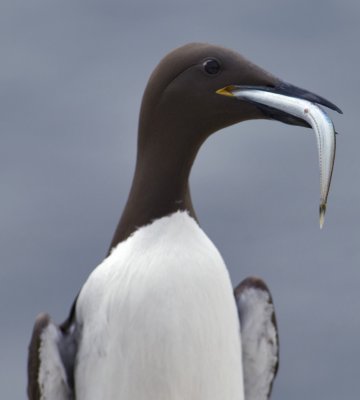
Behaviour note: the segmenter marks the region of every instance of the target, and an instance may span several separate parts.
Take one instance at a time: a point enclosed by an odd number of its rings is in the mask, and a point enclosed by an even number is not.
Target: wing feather
[[[64,348],[64,343],[68,343],[68,338],[64,339],[64,335],[60,328],[51,321],[49,315],[45,314],[40,314],[36,319],[29,347],[28,360],[28,383],[27,392],[29,400],[69,400],[73,399],[73,395],[72,390],[68,382],[68,373],[64,365],[60,348]]]
[[[239,315],[241,329],[245,400],[266,400],[270,398],[273,383],[278,369],[279,357],[279,348],[277,327],[274,307],[270,291],[262,280],[258,278],[250,277],[241,282],[235,289],[234,293]]]

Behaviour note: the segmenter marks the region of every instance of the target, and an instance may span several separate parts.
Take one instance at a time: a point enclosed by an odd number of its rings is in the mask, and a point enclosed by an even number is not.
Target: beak
[[[316,134],[320,169],[320,229],[323,225],[327,201],[332,175],[335,157],[335,131],[331,120],[327,115],[318,105],[325,106],[342,114],[341,110],[331,102],[315,94],[284,82],[280,82],[273,87],[263,86],[238,86],[232,85],[219,90],[216,93],[223,95],[230,96],[243,101],[254,104],[260,111],[264,118],[277,120],[289,124],[303,126],[312,128]]]
[[[263,86],[230,85],[216,91],[216,93],[227,96],[234,97],[241,99],[240,95],[243,91],[254,90],[282,95],[290,97],[309,101],[309,102],[324,106],[337,112],[342,114],[341,109],[331,102],[320,96],[304,89],[297,87],[286,82],[281,81],[273,87]],[[254,104],[262,113],[264,118],[276,120],[287,124],[311,128],[311,125],[303,119],[288,113],[285,110],[277,108],[271,105],[262,104],[252,99],[243,99]]]

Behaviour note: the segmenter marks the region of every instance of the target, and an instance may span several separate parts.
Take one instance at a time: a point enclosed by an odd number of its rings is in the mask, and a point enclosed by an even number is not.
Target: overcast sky
[[[262,276],[271,288],[277,312],[281,344],[280,370],[273,394],[273,400],[354,400],[358,398],[360,346],[360,274],[359,211],[360,191],[358,107],[360,85],[359,74],[360,2],[353,0],[302,1],[270,0],[173,1],[165,0],[0,0],[0,121],[1,135],[0,158],[0,318],[0,376],[1,398],[8,399],[25,399],[27,348],[35,315],[47,310],[58,323],[65,318],[75,296],[90,272],[104,257],[128,193],[134,166],[138,114],[142,93],[151,72],[161,58],[173,48],[191,41],[204,41],[232,48],[281,78],[326,97],[344,110],[344,116],[330,112],[339,133],[335,168],[324,229],[320,232],[318,224],[319,178],[315,135],[309,130],[267,121],[251,121],[232,127],[212,136],[202,148],[193,169],[191,183],[194,205],[203,228],[220,250],[229,268],[234,285],[250,274]]]

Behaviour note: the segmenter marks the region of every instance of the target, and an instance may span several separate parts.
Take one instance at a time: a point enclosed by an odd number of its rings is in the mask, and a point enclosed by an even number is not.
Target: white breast
[[[244,400],[239,323],[231,284],[226,267],[218,251],[194,220],[183,212],[177,212],[138,230],[128,239],[118,245],[107,259],[95,269],[83,287],[77,302],[77,318],[82,331],[75,375],[77,400]]]

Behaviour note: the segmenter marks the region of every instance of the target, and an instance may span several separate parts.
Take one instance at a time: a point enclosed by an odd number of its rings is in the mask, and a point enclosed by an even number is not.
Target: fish
[[[283,111],[307,122],[312,128],[316,136],[319,162],[320,176],[320,196],[319,215],[320,229],[323,229],[328,198],[335,161],[336,145],[336,134],[333,122],[325,111],[318,105],[310,101],[264,90],[256,89],[248,89],[234,86],[231,90],[231,94],[238,99],[242,99],[265,105]]]

